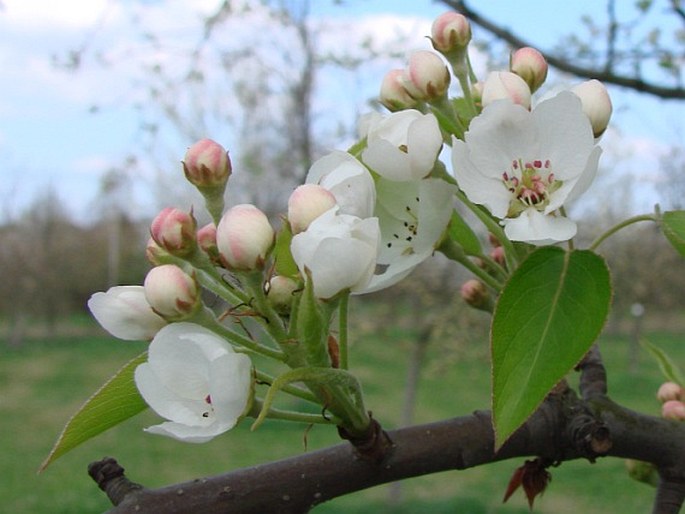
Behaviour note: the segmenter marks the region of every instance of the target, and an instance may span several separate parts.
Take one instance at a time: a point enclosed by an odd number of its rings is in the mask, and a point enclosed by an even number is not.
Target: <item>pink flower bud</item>
[[[429,101],[438,99],[445,95],[449,86],[451,76],[447,67],[440,56],[433,52],[420,50],[412,53],[407,67],[404,71],[403,77],[404,85],[411,96],[416,99]]]
[[[463,284],[460,290],[461,298],[469,305],[477,309],[488,310],[491,305],[491,299],[487,288],[483,282],[475,279],[470,279]]]
[[[197,232],[197,241],[200,248],[209,255],[212,260],[218,262],[219,253],[216,241],[216,235],[217,231],[216,227],[212,222],[200,228]]]
[[[536,49],[529,47],[524,47],[512,53],[510,59],[510,70],[524,80],[529,87],[531,92],[535,92],[546,80],[548,69],[548,65],[542,54]]]
[[[495,262],[501,266],[506,266],[506,258],[504,248],[501,246],[496,246],[491,250],[489,255]]]
[[[471,40],[471,28],[468,19],[464,16],[458,13],[450,11],[442,14],[433,21],[431,32],[431,39],[434,49],[444,54],[457,50],[465,48]]]
[[[145,278],[144,285],[145,297],[154,311],[167,320],[176,321],[187,318],[198,310],[201,304],[199,287],[196,279],[183,271],[180,267],[170,264],[165,264],[151,269]]]
[[[150,230],[153,240],[163,249],[169,253],[176,256],[184,256],[188,255],[194,251],[197,245],[196,238],[196,229],[197,225],[192,213],[187,213],[175,208],[164,208],[156,217],[152,222]]]
[[[293,234],[299,233],[305,230],[313,220],[336,205],[336,198],[332,193],[320,185],[312,184],[305,184],[296,188],[291,195],[288,201],[288,218]]]
[[[665,402],[662,406],[662,417],[669,419],[678,420],[680,421],[685,420],[685,403],[677,400],[670,400]]]
[[[581,83],[570,90],[579,97],[581,101],[583,111],[589,119],[591,123],[593,132],[595,138],[599,138],[605,131],[611,118],[612,110],[612,104],[607,90],[603,83],[595,79]]]
[[[222,264],[228,269],[235,270],[248,271],[263,268],[267,255],[273,246],[275,233],[265,214],[252,204],[241,204],[233,207],[226,212],[221,219],[217,228],[217,244]]]
[[[150,237],[147,242],[146,246],[145,253],[147,259],[152,265],[157,266],[163,264],[169,256],[169,253],[156,243],[154,239]]]
[[[197,187],[224,187],[232,171],[230,159],[227,152],[222,146],[210,139],[202,139],[190,147],[187,151],[183,161],[183,168],[187,180]]]
[[[517,75],[511,72],[491,72],[484,83],[482,95],[482,105],[485,107],[496,100],[505,99],[510,99],[513,103],[521,105],[527,109],[530,109],[531,103],[531,93],[530,89],[524,80]]]
[[[664,382],[659,388],[657,393],[657,397],[660,402],[664,403],[668,401],[675,400],[682,400],[683,394],[683,389],[680,385],[673,382]]]
[[[294,280],[285,276],[275,275],[269,282],[269,286],[267,294],[267,299],[271,304],[279,313],[284,314],[289,313],[293,300],[293,295],[301,286]]]
[[[400,69],[394,69],[386,73],[381,84],[380,95],[380,101],[389,111],[394,112],[406,109],[410,109],[416,106],[417,102],[408,92],[405,86],[403,78],[404,70]]]

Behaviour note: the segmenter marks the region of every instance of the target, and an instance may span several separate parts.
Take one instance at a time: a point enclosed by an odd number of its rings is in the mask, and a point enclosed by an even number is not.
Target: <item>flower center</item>
[[[507,216],[509,218],[517,217],[525,210],[531,207],[543,212],[549,203],[551,195],[562,186],[562,181],[556,180],[553,172],[550,160],[537,160],[525,162],[521,159],[512,161],[511,169],[502,174],[503,182],[512,196]]]
[[[214,409],[212,405],[211,396],[208,394],[205,399],[205,403],[209,406],[209,410],[202,413],[202,417],[207,418],[209,417],[211,412],[213,415]]]
[[[414,251],[412,244],[417,235],[419,226],[418,217],[415,211],[418,206],[414,208],[407,204],[404,209],[405,216],[400,220],[402,223],[396,227],[395,232],[392,233],[392,240],[387,243],[387,248],[403,248],[400,255],[411,255]],[[414,199],[417,205],[420,199],[417,197]]]

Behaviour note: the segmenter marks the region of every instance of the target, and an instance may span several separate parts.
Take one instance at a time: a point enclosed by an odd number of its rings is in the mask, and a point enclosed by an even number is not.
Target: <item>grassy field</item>
[[[206,445],[189,445],[142,433],[142,428],[159,420],[147,411],[62,457],[39,476],[36,472],[70,414],[110,375],[144,348],[142,344],[121,342],[102,336],[86,335],[35,340],[13,350],[0,343],[0,458],[0,495],[5,512],[16,514],[88,514],[106,511],[110,504],[86,474],[87,463],[111,454],[126,468],[128,477],[151,488],[304,452],[304,427],[269,421],[253,434],[247,423]],[[521,514],[530,510],[520,492],[502,506],[501,499],[510,475],[523,461],[511,461],[460,472],[448,472],[406,481],[403,486],[402,505],[388,504],[389,486],[377,487],[315,508],[317,514],[352,513],[500,513]],[[653,493],[649,487],[629,480],[620,459],[603,459],[593,465],[583,461],[567,463],[553,470],[553,481],[544,496],[537,501],[535,512],[553,514],[622,512],[627,513],[649,512]],[[440,345],[432,346],[422,373],[415,417],[418,423],[467,413],[488,406],[490,381],[485,340],[456,348]],[[367,333],[353,349],[351,363],[363,381],[369,407],[386,428],[397,427],[401,410],[404,378],[412,343],[411,332],[387,328],[382,339]],[[609,370],[611,395],[618,401],[643,412],[658,414],[654,393],[662,379],[656,366],[643,351],[637,371],[628,373],[629,345],[625,337],[604,337],[602,347]],[[680,336],[654,333],[649,338],[683,362],[685,347]],[[308,448],[317,448],[337,442],[334,430],[318,426],[307,434]]]

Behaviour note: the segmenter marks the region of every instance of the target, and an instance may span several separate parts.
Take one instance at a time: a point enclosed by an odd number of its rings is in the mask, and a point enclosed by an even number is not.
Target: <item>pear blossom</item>
[[[483,85],[482,95],[481,100],[484,107],[498,100],[507,99],[528,109],[531,107],[531,91],[527,83],[518,75],[512,72],[504,71],[498,72],[491,72],[486,79]]]
[[[234,206],[224,213],[217,227],[216,239],[221,261],[226,268],[231,270],[250,271],[263,268],[267,256],[274,244],[275,233],[266,215],[253,204],[240,204]]]
[[[403,79],[404,69],[391,69],[384,77],[381,83],[379,98],[380,101],[389,111],[394,112],[415,107],[418,102],[408,92]]]
[[[583,110],[590,120],[593,130],[595,138],[600,138],[607,128],[613,110],[611,100],[607,90],[603,83],[595,79],[584,82],[573,87],[570,91],[580,98],[583,108]]]
[[[310,276],[313,282],[314,294],[319,298],[331,298],[343,290],[358,291],[366,286],[374,272],[380,239],[380,231],[377,218],[372,217],[363,219],[350,215],[338,213],[337,207],[326,212],[314,220],[305,231],[294,236],[290,247],[293,258],[303,276]]]
[[[505,226],[505,233],[509,239],[537,244],[548,244],[573,238],[577,229],[575,222],[563,216],[559,210],[563,205],[575,199],[589,187],[597,171],[601,148],[595,145],[590,121],[583,112],[580,100],[571,92],[562,92],[555,97],[540,103],[532,112],[507,100],[495,102],[484,109],[481,115],[472,121],[464,142],[454,138],[452,156],[454,173],[460,188],[472,202],[483,205]]]
[[[101,326],[112,335],[122,340],[150,340],[167,322],[162,317],[155,313],[146,299],[143,286],[135,285],[128,286],[116,286],[109,289],[105,292],[97,292],[92,295],[87,303],[89,309]]]
[[[290,196],[288,202],[288,211],[287,218],[294,235],[305,230],[313,220],[336,205],[336,200],[334,195],[322,186],[315,184],[304,184],[297,187]]]
[[[451,76],[449,71],[442,58],[437,54],[430,51],[421,50],[411,53],[408,64],[404,71],[402,79],[406,89],[410,96],[418,100],[425,101],[432,101],[440,98],[445,95],[450,84]]]
[[[143,286],[146,300],[155,312],[166,319],[172,321],[187,318],[196,312],[201,306],[200,288],[194,275],[190,275],[174,264],[165,264],[152,268],[146,275]]]
[[[347,152],[335,150],[314,162],[309,171],[305,183],[310,184],[318,184],[333,194],[339,209],[339,214],[347,214],[363,218],[372,217],[376,198],[376,194],[373,179],[367,168],[353,156]]]
[[[403,279],[417,266],[431,255],[439,243],[450,219],[453,208],[452,198],[457,189],[440,179],[428,179],[399,182],[381,179],[377,183],[378,202],[376,209],[381,231],[381,246],[377,261],[381,272],[374,274],[366,288],[360,291],[364,293],[377,291],[391,286]]]
[[[249,407],[252,395],[252,366],[249,357],[235,352],[230,344],[209,330],[193,323],[179,322],[170,325],[159,331],[149,346],[147,362],[136,367],[134,376],[136,385],[142,397],[155,412],[169,421],[146,428],[146,432],[167,436],[186,442],[199,443],[208,441],[214,437],[233,428]]]
[[[385,116],[379,116],[369,119],[366,132],[367,146],[362,153],[362,161],[373,171],[385,178],[397,181],[416,180],[426,177],[432,170],[442,146],[442,137],[437,120],[433,114],[423,114],[416,110],[406,110]]]

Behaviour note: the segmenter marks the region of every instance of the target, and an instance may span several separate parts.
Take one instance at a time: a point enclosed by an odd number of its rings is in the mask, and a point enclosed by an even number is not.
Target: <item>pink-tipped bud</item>
[[[582,83],[572,88],[570,91],[580,98],[583,111],[590,120],[593,132],[595,138],[599,138],[603,134],[607,127],[611,117],[612,111],[612,103],[607,90],[603,83],[595,79],[593,79]]]
[[[219,144],[210,139],[203,139],[190,146],[186,153],[183,162],[183,168],[187,180],[197,187],[206,188],[225,187],[232,170],[231,163],[228,154],[224,148]]]
[[[196,279],[183,271],[180,267],[170,264],[165,264],[151,269],[146,276],[144,283],[145,297],[152,308],[157,314],[170,321],[176,321],[188,318],[198,310],[201,304],[200,291]]]
[[[300,286],[296,281],[286,276],[276,275],[270,279],[267,294],[267,299],[276,310],[281,314],[289,314],[293,300],[293,296]]]
[[[406,109],[410,109],[416,106],[417,102],[408,92],[403,79],[404,70],[400,69],[394,69],[385,74],[381,86],[379,100],[389,111],[394,112]]]
[[[434,49],[444,54],[450,53],[455,50],[460,50],[464,48],[469,44],[472,35],[470,23],[466,17],[458,13],[450,11],[442,14],[433,21],[431,32],[431,39]]]
[[[152,265],[157,266],[162,264],[166,262],[170,254],[155,242],[155,241],[151,236],[147,242],[145,252],[146,258]]]
[[[510,59],[510,70],[524,80],[529,87],[531,92],[535,92],[545,81],[548,73],[548,66],[547,62],[541,53],[536,49],[529,47],[524,47],[512,53]]]
[[[662,406],[662,417],[669,419],[678,420],[680,421],[685,420],[685,403],[678,400],[670,400],[665,402]]]
[[[657,397],[660,402],[664,403],[668,401],[675,400],[683,400],[683,388],[679,384],[672,382],[664,382],[659,388],[657,393]]]
[[[495,262],[501,266],[506,266],[506,257],[504,248],[501,246],[496,246],[491,250],[489,255]]]
[[[488,310],[491,308],[492,300],[488,290],[484,283],[475,279],[470,279],[461,286],[460,293],[463,300],[472,307],[483,310]]]
[[[239,271],[249,271],[263,268],[266,258],[274,243],[275,234],[265,214],[252,204],[241,204],[233,207],[224,214],[217,227],[217,245],[222,263],[227,269]]]
[[[411,96],[418,100],[432,101],[443,97],[446,93],[450,83],[451,76],[449,70],[440,56],[434,52],[421,50],[413,52],[410,56],[407,68],[405,68],[403,76],[404,85]]]
[[[201,227],[197,232],[197,241],[200,248],[214,261],[218,262],[219,255],[216,238],[217,229],[213,222]]]
[[[336,205],[336,200],[334,195],[322,186],[314,184],[304,184],[296,188],[291,195],[288,201],[288,219],[293,234],[297,234],[305,230],[313,220]]]
[[[197,224],[192,214],[175,208],[165,208],[156,216],[151,225],[150,231],[151,236],[158,245],[172,255],[183,257],[190,254],[195,250],[197,245],[196,238],[196,232]]]
[[[531,90],[523,79],[517,75],[511,72],[491,72],[484,83],[482,95],[482,105],[485,107],[495,101],[503,99],[509,99],[514,103],[530,109],[531,103]]]

